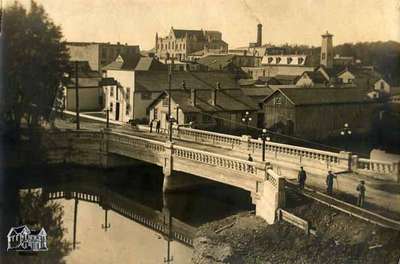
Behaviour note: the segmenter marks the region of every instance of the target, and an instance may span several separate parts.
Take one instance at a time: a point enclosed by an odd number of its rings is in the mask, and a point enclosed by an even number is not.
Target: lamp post
[[[270,137],[268,137],[267,129],[263,128],[265,129],[262,129],[261,137],[262,139],[263,144],[262,145],[262,160],[264,163],[265,159],[266,143],[266,141],[270,141]]]
[[[108,209],[105,209],[105,223],[101,225],[101,228],[105,230],[106,232],[111,226],[109,222],[108,224],[108,216],[107,218],[108,214]]]
[[[345,123],[343,128],[340,133],[340,135],[344,138],[345,144],[344,142],[345,150],[348,150],[347,141],[352,134],[352,132],[348,124],[349,123]]]
[[[169,66],[168,83],[168,117],[169,135],[169,141],[172,142],[172,124],[171,115],[172,113],[171,108],[171,104],[172,100],[171,93],[172,87],[171,89],[172,83],[172,73],[173,69],[174,59],[172,58]]]
[[[248,130],[249,124],[249,122],[253,121],[252,120],[252,119],[249,112],[247,111],[246,111],[244,116],[242,118],[242,122],[246,123],[246,134],[250,133],[249,132]]]
[[[108,130],[109,126],[109,114],[110,110],[108,106],[107,107],[105,111],[106,113],[106,127]]]
[[[79,100],[79,89],[78,80],[79,82],[78,75],[78,61],[76,61],[74,62],[75,66],[75,92],[76,110],[76,129],[79,130],[80,128],[80,117]]]

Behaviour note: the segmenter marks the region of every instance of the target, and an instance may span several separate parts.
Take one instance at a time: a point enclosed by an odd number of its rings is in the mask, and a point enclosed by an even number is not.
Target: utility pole
[[[74,217],[73,234],[73,249],[77,248],[76,247],[76,235],[77,219],[78,202],[78,198],[75,197],[74,204]]]
[[[171,62],[169,67],[168,82],[168,117],[169,135],[169,141],[172,142],[172,114],[171,107],[172,99],[171,95],[172,77],[172,73],[174,62],[173,58],[171,58]]]
[[[80,128],[80,123],[79,106],[79,96],[78,73],[78,61],[75,61],[75,91],[76,99],[75,97],[76,103],[76,129],[79,130]]]

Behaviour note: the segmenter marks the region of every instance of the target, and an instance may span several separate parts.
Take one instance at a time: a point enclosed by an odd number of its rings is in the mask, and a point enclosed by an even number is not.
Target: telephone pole
[[[79,93],[78,76],[78,61],[75,61],[75,88],[76,112],[76,129],[78,130],[80,129],[80,125],[79,104]]]

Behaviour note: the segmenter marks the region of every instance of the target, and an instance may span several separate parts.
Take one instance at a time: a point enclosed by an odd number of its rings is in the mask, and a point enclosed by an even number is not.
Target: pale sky
[[[229,48],[244,46],[256,41],[256,26],[259,20],[263,25],[263,43],[284,44],[282,43],[320,45],[321,39],[320,35],[327,30],[334,35],[334,45],[346,42],[400,40],[400,0],[394,0],[67,0],[36,0],[42,4],[54,22],[62,27],[65,38],[69,41],[121,42],[136,45],[145,50],[153,47],[156,32],[161,36],[167,35],[171,27],[186,29],[204,29],[221,31],[224,40],[229,44]],[[29,4],[30,0],[17,0],[22,3]],[[5,0],[6,3],[14,0]]]

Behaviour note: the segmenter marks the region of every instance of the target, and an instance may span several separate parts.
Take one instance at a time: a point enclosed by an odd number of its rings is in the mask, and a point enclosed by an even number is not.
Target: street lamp
[[[348,139],[352,134],[352,132],[348,124],[349,123],[345,123],[343,128],[340,133],[341,136],[343,136],[345,142],[344,146],[345,144],[345,150],[349,149],[348,148],[347,143]]]
[[[246,123],[246,134],[250,133],[248,132],[249,124],[252,120],[252,119],[249,112],[247,111],[246,111],[244,116],[242,118],[242,122]]]
[[[270,141],[270,137],[268,137],[267,129],[263,128],[265,129],[262,129],[261,137],[262,139],[262,160],[264,163],[265,159],[266,143],[266,141]]]

